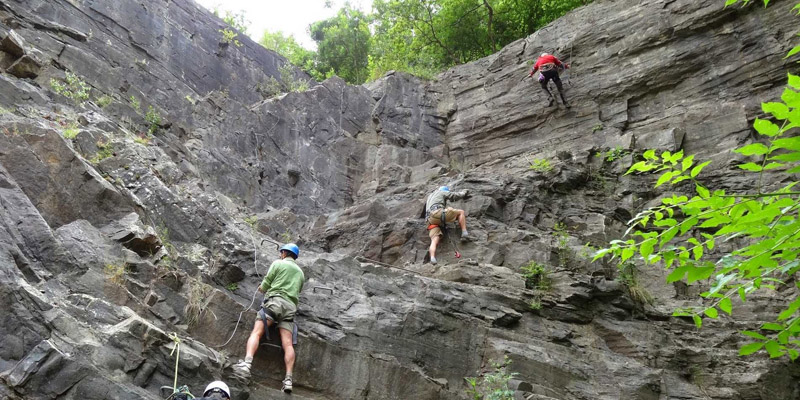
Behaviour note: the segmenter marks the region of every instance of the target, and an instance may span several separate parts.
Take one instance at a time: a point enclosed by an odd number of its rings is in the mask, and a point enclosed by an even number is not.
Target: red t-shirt
[[[547,64],[552,63],[560,67],[567,68],[559,59],[552,55],[549,54],[543,57],[539,57],[532,70],[529,75],[531,76],[543,65]]]

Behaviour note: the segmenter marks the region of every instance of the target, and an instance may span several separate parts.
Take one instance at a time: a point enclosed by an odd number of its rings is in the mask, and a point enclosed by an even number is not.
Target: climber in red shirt
[[[548,88],[547,85],[550,80],[554,81],[558,90],[559,94],[564,105],[568,108],[570,107],[564,97],[562,83],[559,76],[559,69],[568,69],[569,65],[560,61],[559,59],[552,55],[544,52],[537,60],[529,76],[533,76],[536,71],[540,71],[539,81],[544,91],[547,93],[549,100],[548,106],[552,106],[555,100]]]

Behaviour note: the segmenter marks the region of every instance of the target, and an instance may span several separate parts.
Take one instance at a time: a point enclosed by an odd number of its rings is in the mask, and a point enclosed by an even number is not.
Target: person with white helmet
[[[299,249],[296,244],[290,243],[281,247],[279,251],[280,259],[273,262],[258,289],[265,294],[263,303],[246,346],[246,357],[233,367],[236,372],[245,378],[249,378],[252,362],[259,345],[260,340],[266,329],[273,325],[277,325],[284,354],[286,372],[282,390],[287,393],[292,393],[292,375],[295,358],[293,343],[294,318],[297,308],[299,295],[303,287],[305,278],[303,272],[295,261],[299,255]]]
[[[220,381],[214,381],[207,385],[207,386],[203,393],[203,397],[195,398],[195,400],[231,400],[231,393],[229,388],[224,382]]]
[[[436,265],[437,261],[435,257],[437,247],[443,235],[441,226],[447,223],[458,221],[462,231],[461,240],[469,240],[469,235],[466,226],[466,216],[464,210],[446,207],[446,201],[451,199],[454,200],[468,196],[468,192],[465,190],[461,192],[451,192],[449,186],[442,186],[428,196],[426,204],[426,222],[431,242],[429,249],[430,263]]]
[[[569,65],[561,62],[558,58],[548,53],[543,53],[537,60],[528,76],[533,76],[538,69],[540,72],[539,81],[543,90],[547,93],[549,100],[548,106],[552,106],[555,100],[554,97],[547,87],[549,81],[553,80],[555,83],[562,101],[564,105],[568,108],[570,107],[565,98],[563,92],[563,88],[561,80],[559,76],[559,69],[569,69]]]

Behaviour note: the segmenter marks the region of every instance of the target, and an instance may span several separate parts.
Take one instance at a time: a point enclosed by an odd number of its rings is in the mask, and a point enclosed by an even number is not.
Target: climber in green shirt
[[[277,324],[283,350],[286,369],[286,376],[283,382],[283,391],[290,394],[292,390],[292,375],[295,358],[295,353],[293,345],[293,335],[296,330],[294,322],[294,317],[297,310],[298,298],[304,283],[304,273],[294,261],[299,255],[299,249],[297,245],[291,243],[280,247],[280,259],[273,262],[267,274],[259,287],[259,291],[265,293],[264,301],[250,336],[247,342],[245,359],[240,361],[234,367],[242,376],[249,377],[253,358],[258,348],[261,337],[270,326]]]

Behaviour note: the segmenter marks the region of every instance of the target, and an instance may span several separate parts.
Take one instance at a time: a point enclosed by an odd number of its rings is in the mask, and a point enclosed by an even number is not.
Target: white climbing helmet
[[[229,387],[225,383],[221,381],[213,381],[207,386],[203,393],[203,396],[207,396],[215,391],[219,392],[223,392],[229,400],[231,397]]]
[[[551,54],[544,52],[546,53],[542,53],[540,57],[550,56],[549,55]]]

